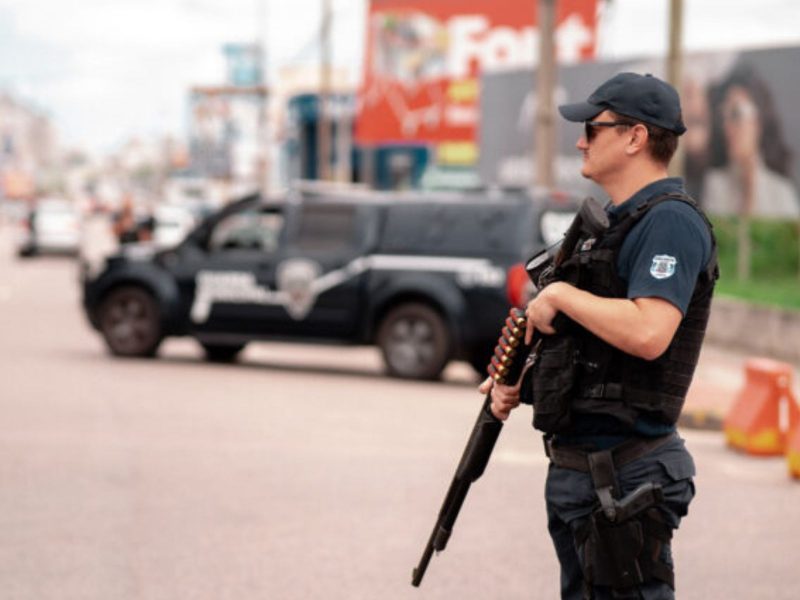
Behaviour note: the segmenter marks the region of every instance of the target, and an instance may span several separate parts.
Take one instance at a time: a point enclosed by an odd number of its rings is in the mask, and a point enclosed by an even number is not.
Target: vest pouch
[[[570,405],[576,379],[576,364],[575,341],[572,335],[555,334],[543,337],[538,357],[531,369],[534,413],[532,426],[546,433],[558,433],[570,425]]]

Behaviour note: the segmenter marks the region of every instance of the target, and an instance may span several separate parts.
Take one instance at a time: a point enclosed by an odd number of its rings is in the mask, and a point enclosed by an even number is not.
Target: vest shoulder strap
[[[630,230],[648,211],[664,201],[671,200],[681,201],[691,206],[701,216],[709,231],[712,245],[710,258],[706,266],[705,275],[712,281],[718,279],[719,275],[717,246],[715,237],[713,233],[713,226],[708,218],[700,208],[695,200],[685,193],[677,192],[669,192],[648,199],[634,208],[627,210],[614,226],[614,237],[620,243],[627,235]]]
[[[667,200],[676,200],[684,202],[693,207],[697,212],[703,216],[695,200],[686,194],[678,192],[671,192],[655,196],[646,200],[635,207],[625,211],[621,219],[617,222],[617,226],[624,227],[626,231],[633,227],[649,210]]]

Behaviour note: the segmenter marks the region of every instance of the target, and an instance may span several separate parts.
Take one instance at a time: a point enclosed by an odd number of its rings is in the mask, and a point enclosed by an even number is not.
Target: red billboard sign
[[[478,119],[479,75],[481,71],[529,67],[535,63],[538,52],[537,3],[517,0],[476,0],[466,3],[461,0],[372,0],[369,7],[365,67],[356,132],[357,141],[364,144],[400,142],[450,143],[474,148]],[[556,52],[559,59],[567,63],[594,57],[597,17],[597,0],[560,0],[557,4]]]

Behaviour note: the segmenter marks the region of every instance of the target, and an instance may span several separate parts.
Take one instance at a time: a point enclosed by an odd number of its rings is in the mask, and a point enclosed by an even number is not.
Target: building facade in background
[[[31,199],[40,189],[49,187],[53,184],[49,179],[58,159],[58,146],[56,130],[50,118],[41,111],[5,93],[0,93],[0,197],[12,199]]]
[[[316,179],[318,175],[317,147],[319,94],[321,77],[319,66],[296,65],[282,68],[271,91],[269,126],[270,148],[277,150],[272,157],[271,189],[286,187],[296,179]],[[353,142],[352,133],[356,102],[354,74],[351,69],[338,66],[331,68],[329,75],[327,109],[326,113],[330,129],[331,146],[329,171],[337,181],[354,181],[358,178],[353,172],[355,165],[353,155],[356,151]]]
[[[235,181],[240,184],[262,185],[267,175],[266,136],[267,110],[267,89],[263,84],[263,77],[260,46],[251,44],[228,44],[223,49],[227,67],[227,80],[223,85],[209,86],[198,86],[191,89],[189,97],[189,140],[190,170],[194,176]]]

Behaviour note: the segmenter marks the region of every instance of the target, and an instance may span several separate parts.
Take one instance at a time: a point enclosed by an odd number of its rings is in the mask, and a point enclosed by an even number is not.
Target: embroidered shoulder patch
[[[674,275],[677,262],[676,258],[668,255],[654,255],[649,274],[656,279],[666,279]]]

